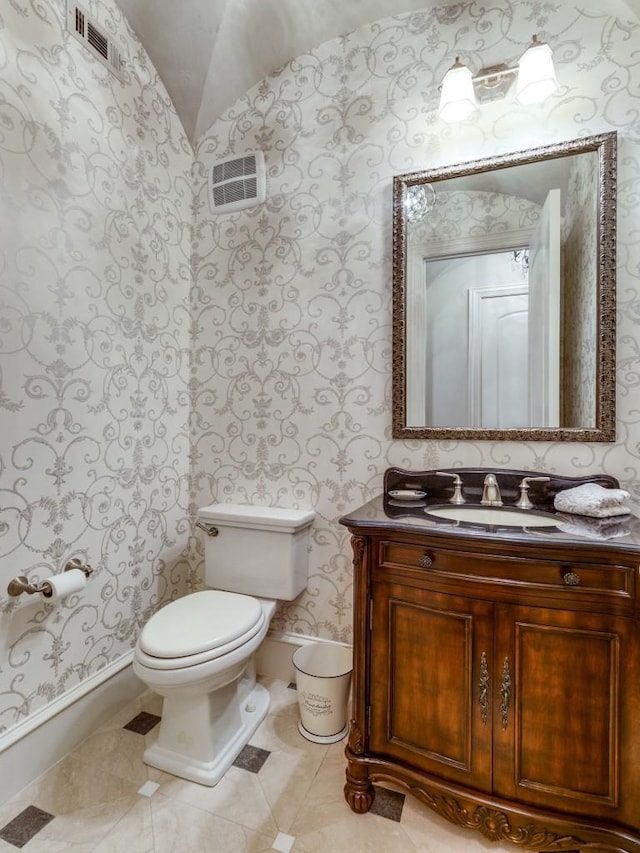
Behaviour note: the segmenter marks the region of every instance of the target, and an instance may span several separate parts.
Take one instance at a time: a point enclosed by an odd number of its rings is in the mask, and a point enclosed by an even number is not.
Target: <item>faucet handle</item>
[[[454,491],[452,496],[449,500],[450,503],[458,505],[466,503],[466,501],[462,493],[462,487],[463,485],[461,477],[457,473],[455,474],[450,472],[440,471],[434,471],[435,475],[453,478]]]
[[[526,476],[521,481],[519,486],[520,490],[520,496],[515,506],[522,509],[530,509],[534,507],[528,496],[529,486],[530,482],[549,482],[551,478],[546,476]]]

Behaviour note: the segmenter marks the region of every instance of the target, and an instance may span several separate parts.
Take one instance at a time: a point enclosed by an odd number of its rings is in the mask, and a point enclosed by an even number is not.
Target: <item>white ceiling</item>
[[[116,0],[148,53],[170,95],[187,134],[192,142],[205,132],[216,118],[240,96],[260,80],[293,58],[331,38],[346,34],[360,26],[390,15],[443,5],[443,0],[178,0]],[[640,0],[609,0],[606,11],[624,18],[640,18]]]

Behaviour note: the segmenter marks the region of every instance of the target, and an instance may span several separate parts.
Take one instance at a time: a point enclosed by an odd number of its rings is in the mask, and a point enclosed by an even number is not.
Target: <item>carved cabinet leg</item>
[[[352,810],[357,813],[365,813],[370,809],[375,797],[375,792],[369,777],[368,767],[364,764],[351,760],[348,756],[348,764],[346,772],[346,783],[344,789],[344,795],[347,802]]]

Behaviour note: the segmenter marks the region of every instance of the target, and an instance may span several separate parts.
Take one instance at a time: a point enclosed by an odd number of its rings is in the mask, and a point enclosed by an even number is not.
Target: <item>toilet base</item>
[[[181,778],[211,787],[217,784],[246,745],[268,712],[270,704],[270,698],[268,690],[260,684],[254,684],[252,689],[239,703],[237,710],[235,724],[224,732],[224,738],[218,738],[212,751],[207,732],[189,730],[189,749],[182,752],[179,748],[180,744],[185,742],[185,737],[163,736],[162,725],[157,740],[144,751],[143,761],[147,764]],[[193,752],[214,753],[208,760],[202,760],[194,756]],[[168,723],[167,729],[171,727],[172,720],[163,718],[163,722]],[[197,746],[199,738],[202,742],[202,749],[198,751]],[[178,748],[167,747],[166,743],[170,743]]]

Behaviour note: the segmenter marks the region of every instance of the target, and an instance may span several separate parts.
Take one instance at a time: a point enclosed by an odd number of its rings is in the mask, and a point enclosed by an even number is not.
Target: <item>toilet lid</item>
[[[142,630],[139,641],[140,648],[149,655],[160,658],[176,658],[185,657],[213,650],[231,643],[249,632],[262,621],[262,609],[259,602],[250,596],[214,590],[206,590],[185,596],[172,602],[153,615]]]

